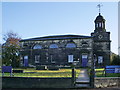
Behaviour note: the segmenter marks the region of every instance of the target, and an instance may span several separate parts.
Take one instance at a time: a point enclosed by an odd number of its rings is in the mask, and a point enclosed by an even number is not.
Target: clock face
[[[101,39],[104,37],[101,35],[99,35],[98,38]]]

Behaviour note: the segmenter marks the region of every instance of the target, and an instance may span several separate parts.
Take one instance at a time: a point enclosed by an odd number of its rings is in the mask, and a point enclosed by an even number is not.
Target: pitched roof
[[[19,41],[33,41],[46,40],[54,40],[67,39],[75,39],[88,38],[93,38],[91,36],[87,36],[79,35],[54,35],[52,36],[37,37],[35,38],[23,39]]]

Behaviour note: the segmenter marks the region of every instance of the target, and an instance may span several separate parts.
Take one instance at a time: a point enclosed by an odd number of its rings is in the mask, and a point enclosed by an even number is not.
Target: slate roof
[[[55,40],[68,39],[77,39],[88,38],[92,38],[92,36],[88,36],[78,35],[54,35],[52,36],[47,36],[34,38],[24,39],[20,40],[20,42],[25,41],[33,41],[46,40]]]

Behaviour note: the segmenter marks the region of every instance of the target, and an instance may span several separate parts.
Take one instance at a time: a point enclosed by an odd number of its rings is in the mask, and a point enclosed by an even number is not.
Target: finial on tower
[[[97,6],[99,9],[99,16],[101,12],[101,8],[103,5],[102,4],[98,4]]]

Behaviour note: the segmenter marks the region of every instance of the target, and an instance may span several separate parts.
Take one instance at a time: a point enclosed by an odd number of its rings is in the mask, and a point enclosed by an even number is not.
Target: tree
[[[2,44],[2,62],[3,64],[9,66],[7,65],[12,65],[13,67],[17,67],[19,64],[20,57],[19,56],[20,45],[19,44],[20,36],[19,38],[18,34],[11,31],[8,32],[4,35],[3,40],[6,42]]]
[[[113,58],[113,59],[111,63],[113,65],[120,65],[120,56],[119,55],[115,55]]]

